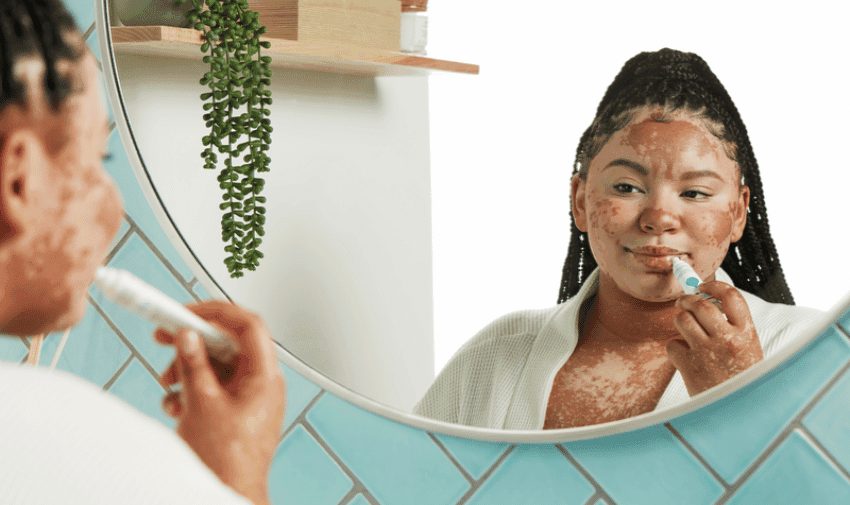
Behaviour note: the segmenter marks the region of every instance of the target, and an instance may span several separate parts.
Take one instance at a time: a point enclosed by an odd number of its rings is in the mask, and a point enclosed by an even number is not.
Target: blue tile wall
[[[97,6],[97,2],[91,2],[87,0],[66,0],[65,5],[74,18],[81,33],[85,33],[90,27],[94,25],[96,17],[95,14]]]
[[[310,505],[316,503],[339,503],[352,487],[353,482],[333,459],[303,426],[296,426],[280,445],[272,469],[272,474],[280,477],[273,480],[270,486],[270,496],[273,501],[281,503]]]
[[[837,383],[811,411],[803,420],[803,425],[814,435],[845,469],[850,469],[850,453],[847,449],[850,445],[850,425],[847,421],[850,417],[850,373],[845,371]]]
[[[161,400],[166,392],[149,370],[138,361],[134,359],[128,365],[113,384],[107,390],[131,405],[143,413],[161,422],[172,429],[177,424],[173,419],[166,415],[161,407]]]
[[[281,362],[280,367],[285,377],[287,385],[286,402],[287,407],[282,430],[286,430],[290,428],[307,407],[315,398],[322,391],[320,387],[314,384],[303,377]]]
[[[708,503],[750,504],[850,503],[850,408],[846,399],[850,396],[850,339],[836,324],[777,370],[723,400],[666,423],[623,434],[593,440],[558,444],[512,444],[476,441],[429,433],[369,413],[331,394],[281,363],[287,381],[288,408],[271,477],[273,502],[319,505],[501,504],[544,503],[601,505],[605,504]],[[174,423],[161,412],[160,402],[165,392],[156,379],[174,354],[152,342],[153,325],[121,311],[92,290],[88,314],[72,331],[57,367],[87,379],[170,427]],[[114,158],[107,167],[123,194],[128,216],[115,241],[109,264],[129,270],[182,302],[210,298],[168,240],[136,180],[116,129],[110,143]],[[91,48],[98,49],[92,0],[66,0]],[[0,360],[18,362],[25,359],[28,343],[16,337],[0,339]],[[48,364],[62,335],[53,333],[45,342],[41,364]],[[850,312],[841,321],[850,328]]]
[[[464,470],[474,480],[480,479],[484,474],[509,447],[509,444],[498,444],[469,439],[460,438],[439,434],[434,436],[435,440],[446,448],[446,452],[458,462],[458,466]]]
[[[318,433],[381,503],[386,505],[415,503],[442,504],[455,504],[471,486],[456,466],[425,432],[388,420],[354,406],[326,392],[305,417]],[[406,454],[411,456],[398,459],[399,454]]]
[[[0,340],[0,361],[10,363],[18,363],[25,359],[28,351],[27,347],[20,338],[9,336],[3,336]]]
[[[566,505],[582,505],[595,494],[595,488],[570,462],[556,446],[548,444],[523,444],[515,447],[507,457],[471,497],[467,503],[471,505],[508,505],[520,503],[556,503]]]
[[[795,416],[809,401],[850,359],[850,341],[834,329],[829,329],[821,338],[807,346],[803,353],[788,361],[771,375],[733,394],[734,401],[717,403],[670,422],[727,482],[735,481],[781,432],[787,424],[787,420]]]
[[[617,503],[685,503],[693,505],[711,504],[722,494],[723,488],[705,468],[665,426],[657,425],[651,427],[601,438],[563,444],[564,448]],[[674,468],[676,478],[660,478]]]
[[[131,351],[117,335],[110,325],[96,308],[90,306],[81,322],[71,330],[59,358],[56,368],[75,374],[101,387],[106,386],[131,357]],[[51,333],[44,341],[39,365],[50,366],[62,338],[62,332]]]
[[[738,505],[758,503],[768,503],[772,505],[822,504],[833,504],[850,503],[850,481],[847,476],[830,463],[805,436],[795,430],[767,459],[753,475],[727,503]]]

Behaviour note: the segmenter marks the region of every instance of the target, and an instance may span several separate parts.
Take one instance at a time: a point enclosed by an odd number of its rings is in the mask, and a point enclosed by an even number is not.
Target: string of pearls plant
[[[191,0],[193,8],[186,13],[188,23],[205,36],[201,51],[208,54],[202,60],[211,66],[199,82],[211,90],[200,95],[205,113],[203,117],[211,134],[202,137],[204,169],[217,169],[218,157],[213,148],[223,156],[223,167],[218,178],[223,194],[222,239],[229,255],[224,261],[232,278],[243,277],[243,269],[254,271],[263,255],[258,248],[262,242],[266,197],[260,195],[265,181],[256,174],[269,171],[270,159],[267,155],[271,141],[270,110],[265,107],[272,104],[271,91],[264,88],[271,85],[270,57],[261,55],[261,48],[270,48],[270,42],[259,40],[267,29],[259,24],[259,14],[249,10],[248,0]],[[176,0],[179,6],[188,0]]]

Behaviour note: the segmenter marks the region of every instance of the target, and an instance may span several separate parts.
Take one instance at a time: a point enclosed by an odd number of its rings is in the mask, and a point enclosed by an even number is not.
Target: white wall
[[[261,314],[277,340],[308,364],[347,387],[389,405],[408,411],[434,378],[428,100],[427,77],[373,78],[273,69],[271,172],[263,175],[268,203],[262,259],[257,271],[235,280],[227,275],[220,225],[218,171],[203,171],[200,140],[204,132],[198,80],[204,71],[202,62],[118,54],[119,76],[131,123],[146,164],[169,213],[201,262],[234,300]]]
[[[818,0],[802,3],[646,1],[499,3],[430,1],[428,56],[481,64],[480,76],[435,75],[430,78],[436,368],[438,372],[459,346],[492,319],[514,310],[555,305],[569,238],[569,178],[577,144],[606,89],[625,61],[639,52],[669,47],[701,54],[727,88],[746,123],[762,175],[772,232],[785,273],[798,305],[829,309],[850,287],[850,269],[843,266],[850,243],[844,220],[850,183],[850,159],[845,152],[850,118],[847,9],[843,4]]]

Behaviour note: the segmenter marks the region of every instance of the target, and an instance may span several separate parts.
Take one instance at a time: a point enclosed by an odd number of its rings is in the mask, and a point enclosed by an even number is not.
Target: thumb
[[[690,348],[686,342],[678,339],[674,339],[667,343],[666,348],[666,352],[669,360],[679,372],[683,372],[687,362],[687,356],[690,351]]]
[[[178,366],[178,372],[182,388],[182,392],[185,404],[188,409],[193,410],[201,403],[205,402],[204,398],[218,397],[221,393],[221,388],[208,358],[206,350],[197,332],[193,330],[181,330],[177,336]]]

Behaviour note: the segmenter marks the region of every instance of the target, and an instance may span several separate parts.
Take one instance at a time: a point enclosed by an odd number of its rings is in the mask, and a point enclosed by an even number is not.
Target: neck
[[[675,306],[675,300],[663,302],[647,302],[636,298],[622,291],[607,274],[600,273],[599,288],[590,317],[604,328],[607,337],[625,343],[664,342],[680,335],[674,324],[674,318],[682,311]]]

